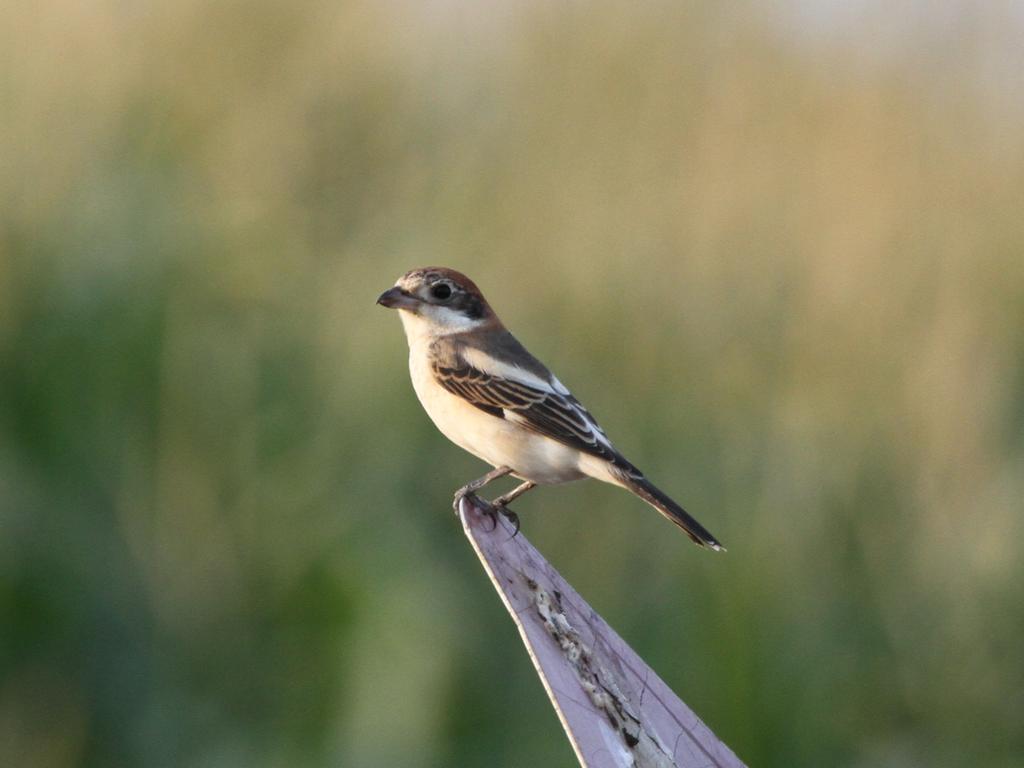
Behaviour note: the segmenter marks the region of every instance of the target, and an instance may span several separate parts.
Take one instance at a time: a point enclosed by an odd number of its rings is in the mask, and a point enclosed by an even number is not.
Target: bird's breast
[[[418,398],[432,421],[445,436],[460,447],[494,466],[510,466],[516,476],[542,484],[557,484],[577,479],[584,476],[580,468],[581,452],[544,436],[528,430],[513,421],[495,416],[475,407],[462,398],[448,391],[436,381],[428,355],[410,353],[410,375]]]

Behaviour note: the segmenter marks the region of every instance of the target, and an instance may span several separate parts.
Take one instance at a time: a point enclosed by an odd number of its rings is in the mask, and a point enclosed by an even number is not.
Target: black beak
[[[397,287],[393,287],[380,295],[377,300],[376,303],[387,308],[404,309],[409,309],[418,305],[419,300],[410,294]]]

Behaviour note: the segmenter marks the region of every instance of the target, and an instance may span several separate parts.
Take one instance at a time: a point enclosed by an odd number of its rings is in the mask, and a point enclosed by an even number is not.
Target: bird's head
[[[497,323],[497,318],[478,288],[468,277],[454,270],[442,267],[427,267],[411,270],[398,279],[395,286],[378,296],[377,303],[385,307],[399,309],[404,322],[412,315],[429,325],[432,332],[439,334],[454,333],[487,327]]]

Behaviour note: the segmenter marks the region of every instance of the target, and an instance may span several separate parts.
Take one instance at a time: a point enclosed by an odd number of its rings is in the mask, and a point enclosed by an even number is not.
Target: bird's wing
[[[487,373],[464,359],[457,359],[450,367],[435,362],[434,373],[438,382],[448,391],[464,399],[474,406],[495,416],[517,422],[527,429],[582,451],[616,463],[625,462],[612,446],[604,432],[589,413],[556,378],[546,382],[528,373],[519,378],[506,366],[502,366],[502,374]]]

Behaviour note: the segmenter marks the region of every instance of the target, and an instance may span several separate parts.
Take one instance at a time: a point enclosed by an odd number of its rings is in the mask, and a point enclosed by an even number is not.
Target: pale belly
[[[415,391],[422,405],[439,430],[455,444],[495,467],[509,466],[515,476],[541,484],[556,484],[578,479],[585,476],[580,466],[581,453],[549,438],[531,432],[520,426],[479,409],[441,387],[423,365],[410,356],[410,372]]]

